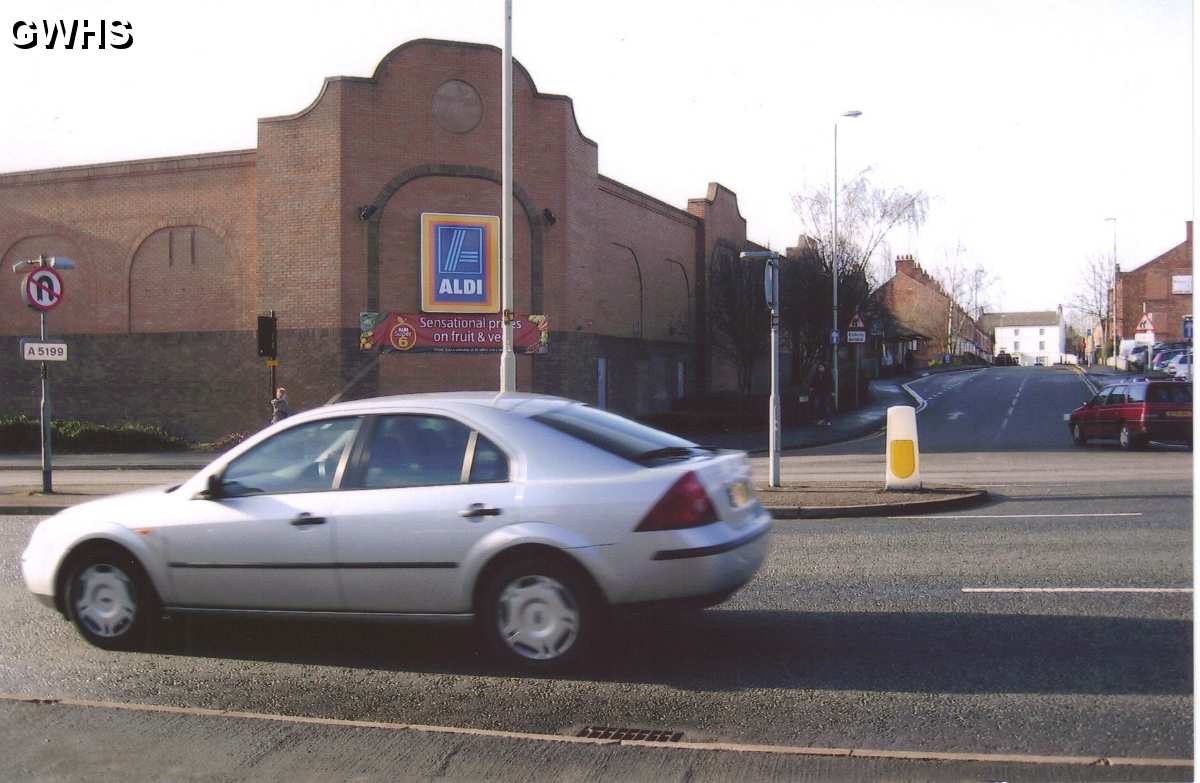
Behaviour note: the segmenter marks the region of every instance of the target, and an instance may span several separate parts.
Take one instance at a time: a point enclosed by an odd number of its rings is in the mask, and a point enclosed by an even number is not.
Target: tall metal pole
[[[833,200],[832,207],[832,252],[831,265],[832,287],[832,329],[831,333],[832,355],[832,369],[833,409],[835,413],[839,412],[839,364],[838,360],[840,333],[837,341],[832,340],[832,335],[838,331],[838,280],[839,276],[838,251],[838,221],[837,217],[838,197],[838,176],[837,172],[838,146],[838,125],[835,119],[834,128]]]
[[[770,368],[769,425],[769,487],[780,487],[780,466],[779,462],[781,410],[779,388],[779,356],[780,286],[779,275],[782,256],[772,251],[743,251],[738,255],[742,261],[764,260],[764,292],[770,314]]]
[[[1112,346],[1113,365],[1116,369],[1116,358],[1118,350],[1118,337],[1116,332],[1117,284],[1118,267],[1117,262],[1117,239],[1116,235],[1117,217],[1106,218],[1106,222],[1112,222],[1113,228],[1113,276],[1110,309],[1110,331]]]
[[[49,394],[48,375],[47,363],[43,360],[40,364],[41,388],[41,400],[40,404],[42,493],[47,494],[52,494],[52,470],[51,405]],[[47,339],[47,314],[44,310],[40,315],[40,338],[44,343]]]
[[[766,260],[771,270],[770,276],[771,286],[770,317],[770,361],[771,381],[770,398],[769,473],[769,486],[777,488],[781,486],[780,479],[780,433],[781,405],[779,389],[779,296],[780,292],[779,275],[779,256]]]
[[[505,23],[502,72],[502,236],[503,245],[502,264],[502,311],[503,330],[500,372],[500,392],[516,391],[516,361],[513,346],[514,293],[513,288],[514,243],[512,205],[513,181],[513,130],[511,34],[512,20],[512,0],[505,0]]]

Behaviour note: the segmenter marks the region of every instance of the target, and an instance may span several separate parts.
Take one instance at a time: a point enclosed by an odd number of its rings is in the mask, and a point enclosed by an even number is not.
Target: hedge
[[[137,423],[124,423],[116,425],[106,425],[73,420],[52,420],[52,444],[55,452],[116,452],[120,453],[139,452],[175,451],[187,449],[189,444],[157,426]],[[40,450],[40,425],[37,419],[24,416],[0,416],[0,452],[27,452]]]

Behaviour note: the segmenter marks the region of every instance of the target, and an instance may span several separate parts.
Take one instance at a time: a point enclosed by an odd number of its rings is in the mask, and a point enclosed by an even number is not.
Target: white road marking
[[[955,411],[950,413],[947,417],[949,421],[954,421],[961,417],[965,415],[963,411]]]
[[[1053,514],[1003,514],[981,515],[911,515],[886,517],[890,519],[992,519],[1037,518],[1084,518],[1107,517],[1120,517],[1143,516],[1142,512],[1112,512],[1110,513],[1075,513]]]
[[[378,721],[350,720],[204,708],[132,703],[95,701],[67,698],[52,698],[0,693],[0,701],[149,713],[184,715],[196,717],[247,719],[286,723],[382,730],[461,735],[502,739],[592,745],[648,748],[679,751],[696,750],[771,754],[994,763],[1015,763],[1081,766],[1121,766],[1191,768],[1195,760],[1186,758],[1141,758],[1137,757],[1041,755],[1032,754],[861,749],[845,747],[835,748],[719,742],[663,742],[590,738],[563,735]]]
[[[962,592],[967,593],[1192,593],[1194,588],[1133,588],[1103,587],[1081,588],[1055,587],[1053,588],[962,588]]]

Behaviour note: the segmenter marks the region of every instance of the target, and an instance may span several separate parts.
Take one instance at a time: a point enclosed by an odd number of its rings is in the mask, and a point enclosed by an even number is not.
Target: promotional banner
[[[498,352],[502,350],[502,321],[501,317],[463,314],[395,313],[379,313],[365,312],[360,314],[360,349],[366,351],[378,350],[409,353],[440,352]],[[516,315],[514,323],[514,352],[520,354],[544,354],[548,348],[549,326],[545,315]]]

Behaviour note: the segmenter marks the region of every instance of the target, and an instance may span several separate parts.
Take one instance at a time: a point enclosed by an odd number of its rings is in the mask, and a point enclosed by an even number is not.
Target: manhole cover
[[[658,742],[677,742],[681,740],[684,732],[631,728],[618,728],[598,726],[586,726],[576,736],[588,738]]]

